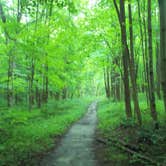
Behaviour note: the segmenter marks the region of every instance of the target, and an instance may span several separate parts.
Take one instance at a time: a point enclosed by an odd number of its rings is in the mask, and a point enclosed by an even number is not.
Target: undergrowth
[[[166,130],[165,126],[166,122],[166,117],[163,102],[159,100],[156,101],[159,122],[160,128],[159,130],[154,130],[153,121],[150,114],[150,109],[147,107],[146,100],[141,96],[139,100],[142,114],[143,121],[143,125],[144,126],[140,127],[136,124],[136,120],[134,118],[129,120],[126,119],[124,102],[113,102],[110,100],[101,100],[98,107],[98,117],[99,121],[98,126],[98,130],[100,134],[100,137],[108,138],[112,138],[122,140],[129,144],[133,146],[137,146],[140,151],[145,155],[146,155],[160,163],[166,163],[166,158],[165,153],[166,143],[165,145],[166,136],[165,132]],[[135,156],[131,156],[114,147],[114,145],[110,143],[105,148],[105,156],[112,164],[119,165],[122,163],[127,166],[130,165],[146,165],[150,164],[141,160]]]
[[[23,108],[17,107],[7,110],[0,112],[0,165],[3,166],[36,165],[36,156],[42,153],[47,151],[55,146],[56,137],[62,135],[72,123],[80,118],[84,114],[87,109],[88,104],[90,103],[91,99],[87,98],[88,99],[78,99],[58,101],[51,101],[45,106],[40,109],[34,109],[30,112]]]

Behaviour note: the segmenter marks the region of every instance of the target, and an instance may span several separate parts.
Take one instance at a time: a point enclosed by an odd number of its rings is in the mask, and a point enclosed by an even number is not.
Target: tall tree
[[[147,37],[146,33],[147,35],[146,30],[146,14],[145,16],[146,12],[145,14],[146,8],[146,2],[144,2],[143,15],[143,19],[142,21],[141,12],[141,1],[139,0],[137,0],[138,10],[139,26],[140,30],[140,34],[141,46],[143,61],[143,78],[144,76],[143,80],[144,84],[143,82],[143,88],[145,88],[146,95],[147,101],[147,103],[149,103],[148,92],[149,84],[148,77],[149,79],[148,75],[149,73],[147,71],[148,66],[147,51],[147,39],[146,35]],[[144,34],[143,31],[143,27],[144,29]]]
[[[160,16],[160,58],[161,62],[160,60],[161,68],[161,81],[163,92],[164,103],[165,107],[165,112],[166,110],[166,1],[164,0],[159,0]]]
[[[149,76],[150,80],[149,84],[150,86],[149,93],[150,101],[150,105],[151,115],[153,119],[155,124],[155,127],[157,130],[158,126],[158,119],[156,110],[155,95],[154,80],[153,64],[153,55],[152,40],[152,30],[151,15],[151,0],[148,0],[148,36],[149,52]]]
[[[137,79],[136,77],[135,64],[134,51],[133,34],[133,30],[132,15],[131,1],[130,0],[128,5],[129,15],[129,23],[130,39],[130,72],[132,87],[133,92],[132,93],[134,105],[134,110],[137,116],[138,121],[141,126],[142,123],[142,119],[139,105],[138,96],[137,88],[136,79]]]
[[[157,85],[156,90],[158,98],[159,99],[161,100],[161,85],[160,70],[160,58],[159,53],[160,55],[159,43],[158,39],[155,40],[157,40],[156,43],[156,85],[157,83],[156,87]],[[159,37],[155,37],[157,38]]]
[[[124,85],[125,104],[125,107],[127,118],[131,118],[132,117],[131,102],[130,92],[129,81],[129,51],[127,42],[126,25],[125,6],[125,2],[124,0],[120,0],[120,7],[119,9],[116,0],[113,0],[114,4],[118,17],[120,25],[121,31],[121,37],[122,51],[122,55],[123,67],[124,73],[123,77]]]

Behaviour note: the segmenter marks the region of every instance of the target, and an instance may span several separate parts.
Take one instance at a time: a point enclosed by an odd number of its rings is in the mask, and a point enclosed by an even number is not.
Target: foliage
[[[140,127],[132,120],[126,120],[124,112],[124,102],[119,102],[115,103],[105,99],[101,99],[98,109],[98,118],[99,120],[98,129],[101,133],[100,137],[104,137],[104,139],[111,138],[118,140],[121,140],[128,143],[128,145],[135,147],[139,147],[140,152],[159,162],[165,164],[165,145],[166,147],[165,140],[166,137],[165,132],[165,115],[163,102],[159,100],[157,102],[157,108],[160,121],[160,129],[155,131],[151,123],[152,123],[152,119],[149,113],[151,111],[147,107],[146,101],[144,99],[144,95],[140,93],[139,98],[141,108],[141,112],[144,114],[143,119],[144,126]],[[136,155],[129,156],[128,158],[128,154],[121,150],[117,148],[110,142],[104,149],[105,153],[106,160],[112,163],[120,163],[118,164],[124,163],[127,165],[149,165],[150,163],[141,159]]]
[[[88,98],[86,99],[78,99],[68,100],[57,102],[50,101],[48,108],[49,108],[49,111],[43,115],[43,112],[38,109],[35,109],[29,112],[23,108],[19,107],[7,111],[5,114],[1,112],[0,125],[1,123],[0,132],[0,165],[16,166],[24,164],[24,165],[28,164],[29,165],[35,165],[36,159],[37,156],[43,154],[50,149],[55,146],[56,139],[65,132],[70,125],[75,121],[81,117],[85,113],[88,104],[92,99]]]

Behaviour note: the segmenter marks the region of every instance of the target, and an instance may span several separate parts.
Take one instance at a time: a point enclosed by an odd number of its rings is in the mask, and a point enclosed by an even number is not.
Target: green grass
[[[156,102],[157,109],[159,122],[160,126],[160,129],[154,131],[154,126],[153,121],[150,114],[150,108],[147,107],[146,101],[141,95],[139,101],[142,114],[143,125],[140,129],[136,124],[134,119],[126,120],[125,109],[124,102],[119,102],[115,103],[110,100],[106,99],[100,101],[98,106],[98,110],[97,117],[98,115],[99,124],[98,122],[99,137],[103,137],[105,139],[109,138],[113,138],[119,140],[124,140],[122,141],[133,143],[139,147],[143,147],[146,151],[147,155],[161,163],[163,162],[163,158],[166,157],[164,152],[165,144],[165,133],[166,115],[164,109],[164,105],[162,101],[158,100]],[[105,155],[103,158],[105,157],[107,161],[114,165],[131,165],[131,161],[133,165],[137,163],[140,163],[136,165],[141,165],[143,161],[133,158],[135,157],[130,156],[114,146],[110,141],[103,149]],[[141,138],[146,138],[152,142],[152,145],[145,142],[136,142]]]
[[[74,100],[66,100],[57,102],[53,101],[50,101],[47,106],[46,106],[40,110],[35,109],[30,112],[22,108],[18,107],[11,109],[6,112],[2,111],[0,113],[0,165],[14,166],[25,165],[35,165],[35,156],[47,151],[55,146],[56,137],[63,134],[72,123],[80,118],[84,114],[91,99],[76,99]]]
[[[107,133],[110,129],[112,129],[116,128],[125,117],[124,106],[125,105],[121,102],[117,103],[113,103],[108,100],[104,100],[99,103],[98,109],[98,113],[97,116],[98,114],[99,126],[98,124],[99,129],[103,131],[103,133]]]
[[[126,121],[125,111],[125,107],[124,102],[113,102],[107,99],[104,99],[99,102],[98,112],[99,126],[98,124],[99,129],[105,132],[110,131],[108,130],[116,128],[125,121]],[[140,99],[140,106],[142,114],[143,123],[144,127],[151,126],[152,120],[150,113],[150,108],[147,107],[146,101],[141,98]],[[158,114],[158,118],[161,125],[163,125],[165,122],[166,116],[165,114],[163,101],[159,100],[157,100],[156,105]]]

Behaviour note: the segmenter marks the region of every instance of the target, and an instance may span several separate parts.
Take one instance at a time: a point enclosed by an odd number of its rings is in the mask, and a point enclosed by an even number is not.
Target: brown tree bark
[[[146,37],[146,23],[144,26],[145,33],[144,35],[143,33],[143,29],[142,24],[144,22],[145,24],[145,15],[144,18],[143,22],[142,23],[141,13],[141,5],[140,0],[137,0],[138,10],[139,26],[140,28],[141,42],[143,62],[143,67],[144,65],[143,72],[143,81],[144,79],[143,88],[142,86],[143,90],[145,90],[147,100],[147,104],[149,103],[148,100],[148,86],[149,88],[148,83],[149,85],[148,81],[147,66],[147,59],[146,56],[147,58],[147,53],[146,49],[147,51],[146,44],[147,43],[146,40],[147,42]],[[145,11],[145,5],[144,7],[144,13]],[[146,3],[147,2],[144,2],[144,6]],[[145,34],[145,37],[144,36]]]
[[[149,94],[150,84],[149,69],[149,63],[148,48],[148,39],[147,24],[147,19],[146,21],[147,15],[146,16],[147,10],[147,1],[144,1],[143,4],[143,19],[144,35],[144,39],[145,55],[145,59],[146,75],[146,86],[148,93],[146,94],[147,96],[147,105],[151,104],[150,103],[150,100],[149,102],[150,98]]]
[[[41,106],[41,93],[38,87],[38,80],[36,80],[36,96],[35,94],[37,106],[39,109]]]
[[[34,102],[34,98],[33,85],[34,79],[35,69],[35,65],[33,57],[31,61],[30,64],[31,62],[30,69],[30,74],[28,79],[29,81],[29,110],[33,109],[32,108],[32,106]]]
[[[158,126],[158,119],[156,110],[155,95],[154,80],[153,64],[153,55],[152,40],[152,33],[151,12],[151,0],[148,0],[148,36],[149,52],[149,71],[150,85],[149,83],[150,87],[149,92],[150,99],[150,103],[151,115],[155,124],[155,127],[157,130]]]
[[[110,93],[110,82],[109,71],[108,67],[105,67],[104,70],[104,79],[105,87],[106,97],[109,98],[110,98],[111,94]]]
[[[127,118],[131,118],[132,117],[131,102],[130,95],[129,78],[129,67],[128,69],[129,63],[129,54],[127,42],[126,26],[125,15],[125,2],[124,0],[120,0],[120,11],[118,8],[118,4],[117,6],[116,0],[113,0],[119,20],[121,31],[121,35],[122,51],[122,58],[124,74],[123,76],[124,86],[125,108]]]
[[[129,64],[130,68],[130,74],[132,86],[132,91],[133,89],[132,93],[134,105],[134,110],[137,116],[137,118],[139,125],[142,125],[142,118],[140,109],[139,105],[138,96],[137,88],[136,79],[135,62],[134,55],[134,49],[133,45],[134,47],[133,38],[133,31],[132,16],[131,2],[130,0],[128,5],[129,15],[129,23],[130,27],[129,25],[130,37],[130,66]]]
[[[164,0],[159,0],[160,16],[160,60],[161,60],[160,62],[161,66],[160,71],[161,69],[161,81],[163,93],[163,94],[165,109],[166,112],[166,1]]]
[[[47,57],[48,59],[47,55],[48,56],[46,52],[45,57],[45,62],[44,67],[45,65],[45,71],[43,77],[43,95],[42,99],[43,97],[43,102],[46,103],[47,103],[49,95],[48,88],[49,84],[49,80],[48,75],[49,67]],[[51,0],[49,4],[48,2],[48,9],[47,7],[46,12],[45,16],[46,15],[45,19],[45,23],[49,25],[50,23],[50,19],[52,15],[53,5],[53,0]],[[48,33],[47,45],[49,43],[49,39],[50,37]]]
[[[161,100],[161,86],[160,71],[160,58],[159,54],[160,54],[159,46],[159,42],[157,40],[156,45],[156,89],[157,95],[159,100]]]
[[[121,77],[120,73],[116,71],[116,67],[118,66],[119,68],[121,64],[119,63],[120,61],[118,56],[116,57],[114,57],[112,61],[111,71],[110,75],[111,79],[111,95],[115,101],[120,101],[121,97],[120,92],[120,81]]]

